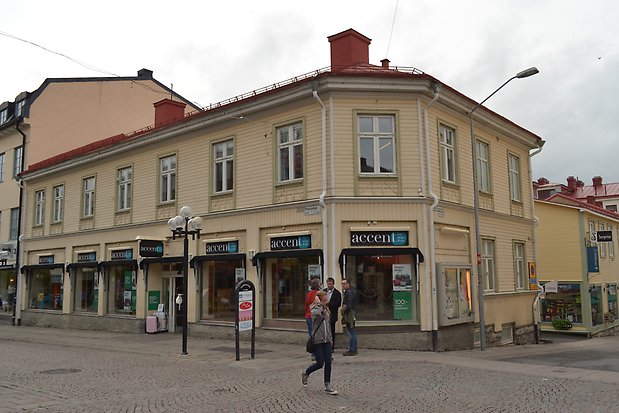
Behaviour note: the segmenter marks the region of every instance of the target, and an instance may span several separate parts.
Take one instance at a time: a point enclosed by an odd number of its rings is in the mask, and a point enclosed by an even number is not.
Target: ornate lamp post
[[[202,220],[200,217],[192,217],[192,212],[190,206],[183,206],[176,217],[170,219],[168,223],[173,235],[173,240],[177,237],[184,237],[183,254],[183,286],[182,309],[182,355],[187,355],[187,344],[188,322],[187,318],[188,296],[188,258],[189,236],[191,236],[192,240],[199,239],[200,235]]]
[[[469,112],[472,155],[472,162],[474,198],[474,219],[476,242],[477,278],[479,313],[480,337],[480,346],[481,350],[485,350],[486,345],[485,341],[484,300],[484,284],[482,279],[481,256],[481,238],[479,226],[479,205],[478,182],[475,141],[473,115],[474,111],[478,109],[485,102],[511,81],[518,78],[525,78],[540,73],[536,67],[532,67],[518,73],[506,81],[498,88],[482,101],[478,104]]]

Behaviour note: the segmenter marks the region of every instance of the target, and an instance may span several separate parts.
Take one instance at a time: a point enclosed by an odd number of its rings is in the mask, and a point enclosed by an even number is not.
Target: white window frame
[[[302,121],[276,128],[277,146],[277,173],[279,183],[287,183],[302,180],[304,175],[304,129]],[[301,155],[300,159],[295,155],[300,149]],[[296,162],[300,160],[301,164],[297,166]],[[300,175],[295,174],[300,169]],[[287,159],[283,159],[285,156]]]
[[[8,117],[8,109],[2,109],[4,110],[0,110],[0,125],[4,124],[7,121]]]
[[[447,182],[453,184],[457,184],[457,172],[456,149],[456,130],[441,123],[439,127],[440,155],[441,175],[443,182]]]
[[[609,254],[609,258],[614,259],[615,255],[614,240],[613,230],[613,226],[611,224],[607,224],[607,230],[611,233],[612,241],[608,243]]]
[[[485,142],[480,140],[476,140],[476,157],[477,167],[478,189],[479,191],[487,193],[491,193],[490,164],[490,145]]]
[[[514,265],[515,284],[516,290],[522,290],[526,289],[527,285],[528,274],[525,267],[525,243],[520,241],[514,241],[513,245]]]
[[[25,105],[25,99],[23,99],[15,103],[15,119],[23,114],[23,109]]]
[[[230,139],[221,142],[213,143],[213,192],[217,194],[233,191],[234,186],[234,139]]]
[[[22,172],[23,148],[23,146],[19,146],[14,149],[14,155],[13,162],[14,160],[13,171],[13,177],[15,178],[18,174]]]
[[[132,181],[133,173],[132,168],[130,165],[129,167],[119,168],[117,171],[117,211],[122,212],[130,210],[132,205]]]
[[[5,172],[6,154],[3,152],[4,153],[0,153],[0,182],[4,182]]]
[[[83,203],[82,208],[82,218],[88,218],[94,216],[95,199],[96,181],[94,176],[83,178],[83,194],[82,199]]]
[[[522,196],[520,172],[520,158],[515,155],[510,153],[508,156],[509,182],[510,186],[510,191],[511,201],[522,202]]]
[[[359,173],[365,175],[393,175],[397,173],[396,150],[396,122],[395,115],[391,114],[375,115],[361,114],[357,116],[357,125],[359,133]],[[367,140],[372,142],[372,171],[362,171],[363,164],[361,154],[362,141]],[[372,119],[372,131],[361,131],[361,119]],[[387,119],[390,121],[390,130],[381,130],[381,121]],[[386,165],[390,162],[392,166],[392,170],[387,170]],[[383,161],[383,155],[389,158]],[[386,151],[389,147],[392,151]]]
[[[19,207],[15,208],[11,209],[10,223],[9,236],[9,240],[17,240],[19,233],[18,235],[19,227]]]
[[[52,219],[52,223],[58,223],[62,222],[63,218],[64,189],[64,185],[58,185],[53,187],[53,198],[54,196],[53,204]]]
[[[34,226],[39,226],[43,225],[44,221],[45,197],[45,190],[36,190],[35,193],[35,198],[34,221]]]
[[[598,242],[599,252],[600,254],[600,258],[606,258],[606,242]],[[600,231],[604,231],[605,229],[605,224],[600,222],[598,225],[598,230]]]
[[[484,291],[489,292],[496,292],[496,282],[495,249],[495,241],[492,239],[482,239],[482,267],[484,287]]]
[[[174,202],[176,199],[176,190],[177,186],[176,182],[177,162],[177,158],[176,154],[159,157],[159,201],[161,204]]]

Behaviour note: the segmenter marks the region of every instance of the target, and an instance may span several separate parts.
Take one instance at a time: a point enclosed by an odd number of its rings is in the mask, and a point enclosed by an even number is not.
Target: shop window
[[[98,282],[96,268],[92,267],[85,267],[75,269],[74,298],[74,311],[79,312],[97,312],[98,308]]]
[[[542,300],[542,320],[546,322],[550,322],[555,319],[564,320],[574,323],[582,323],[581,290],[580,284],[576,283],[572,284],[564,283],[558,283],[558,292],[554,293],[548,292],[545,295],[545,299]]]
[[[2,299],[2,305],[0,305],[0,313],[5,312],[12,312],[13,307],[13,303],[15,296],[15,275],[14,270],[0,270],[0,296]]]
[[[267,261],[266,288],[266,298],[267,302],[265,308],[266,313],[265,318],[277,318],[304,319],[305,315],[305,310],[304,303],[306,294],[309,289],[309,282],[308,275],[315,272],[316,268],[320,268],[319,259],[316,255],[315,257],[286,257],[269,260]]]
[[[350,281],[352,287],[356,289],[358,301],[357,319],[363,321],[418,320],[417,308],[418,304],[416,268],[413,264],[412,256],[407,254],[395,255],[351,255],[346,258],[345,275]]]
[[[609,284],[607,288],[608,311],[614,320],[619,319],[619,314],[617,304],[617,284]]]
[[[36,309],[62,310],[63,294],[63,273],[60,267],[55,269],[45,269],[37,270],[30,275],[29,290],[29,308]]]
[[[602,286],[590,286],[589,290],[591,302],[591,311],[592,325],[595,326],[601,324],[605,321],[603,319],[602,296]]]
[[[245,272],[240,260],[226,260],[224,261],[209,261],[204,264],[202,276],[201,313],[201,319],[209,319],[225,321],[234,321],[235,313],[235,306],[234,308],[235,296],[236,278],[237,272]]]
[[[111,314],[119,314],[134,315],[136,307],[136,299],[135,272],[131,267],[125,266],[110,266],[105,268],[106,276],[108,280],[108,286],[107,290],[108,294],[107,311]]]
[[[441,325],[447,325],[467,322],[472,321],[472,300],[471,269],[469,265],[456,265],[438,264],[439,286],[439,312]]]

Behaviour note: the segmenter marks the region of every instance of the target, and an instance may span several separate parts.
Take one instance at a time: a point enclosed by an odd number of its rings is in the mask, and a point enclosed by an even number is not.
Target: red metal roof
[[[548,202],[560,204],[576,206],[584,208],[592,211],[597,213],[605,215],[614,219],[619,219],[619,214],[609,210],[603,208],[596,205],[591,204],[560,193],[557,193],[542,201],[543,202]]]

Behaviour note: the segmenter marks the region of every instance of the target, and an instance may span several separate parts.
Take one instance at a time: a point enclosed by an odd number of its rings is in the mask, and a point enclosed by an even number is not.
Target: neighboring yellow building
[[[258,337],[263,340],[298,342],[305,341],[304,298],[311,277],[349,278],[359,294],[358,330],[360,347],[444,350],[473,347],[478,334],[474,244],[472,158],[467,114],[477,103],[419,70],[368,64],[370,39],[351,29],[331,37],[331,67],[228,100],[175,122],[185,105],[166,99],[155,104],[156,128],[111,138],[31,165],[23,177],[26,187],[24,290],[20,291],[22,323],[144,332],[145,317],[163,303],[169,316],[169,329],[179,331],[177,295],[187,286],[189,294],[185,303],[192,336],[234,337],[234,288],[239,278],[247,278],[257,286]],[[536,292],[529,290],[526,263],[533,258],[533,203],[527,183],[531,181],[528,151],[541,146],[541,138],[482,107],[475,112],[477,159],[480,172],[480,219],[487,341],[492,345],[533,341],[532,305]],[[173,238],[167,223],[186,204],[204,221],[200,239],[189,242],[191,269],[186,286],[182,275],[183,241]]]
[[[0,253],[7,259],[0,261],[0,297],[7,304],[0,309],[0,317],[12,316],[14,292],[17,286],[16,266],[20,266],[18,238],[21,231],[20,187],[16,177],[26,166],[116,133],[135,130],[152,122],[152,103],[172,94],[189,105],[187,112],[198,108],[153,78],[152,70],[140,69],[135,77],[48,78],[32,93],[22,92],[12,101],[6,101],[0,104],[0,195]],[[62,195],[49,193],[49,197]]]
[[[577,200],[561,194],[556,194],[543,201],[535,200],[536,214],[540,221],[536,231],[537,261],[537,273],[540,284],[545,286],[545,298],[542,302],[542,329],[582,333],[593,335],[616,329],[619,325],[617,303],[617,286],[619,282],[619,263],[615,241],[619,227],[619,215],[598,206]]]

